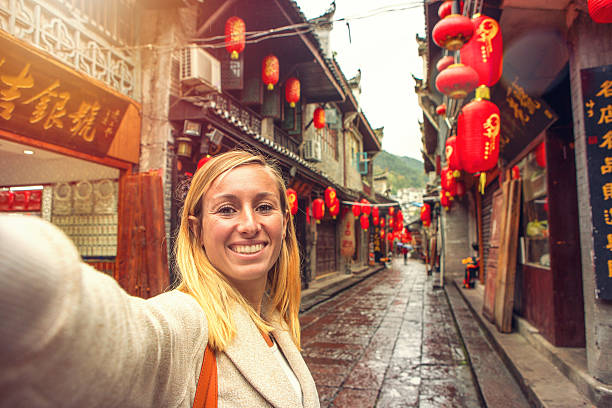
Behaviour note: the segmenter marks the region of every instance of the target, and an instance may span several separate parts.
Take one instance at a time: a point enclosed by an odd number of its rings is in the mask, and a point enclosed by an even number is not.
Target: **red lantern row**
[[[503,60],[502,53],[503,49],[501,29],[498,22],[492,18],[484,15],[477,14],[471,19],[475,28],[475,33],[471,40],[464,45],[460,50],[461,62],[471,67],[476,71],[479,78],[478,85],[484,85],[490,87],[499,81],[502,71]]]
[[[0,211],[40,211],[42,198],[42,190],[36,190],[26,191],[22,190],[18,191],[2,190],[0,193]]]

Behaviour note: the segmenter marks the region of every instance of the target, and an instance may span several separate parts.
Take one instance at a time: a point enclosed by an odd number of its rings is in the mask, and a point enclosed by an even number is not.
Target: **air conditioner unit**
[[[210,54],[196,45],[191,45],[181,49],[180,70],[180,76],[181,84],[185,86],[194,87],[196,91],[201,93],[214,92],[221,92],[221,71],[220,62]]]
[[[304,159],[311,161],[315,161],[320,162],[321,160],[321,145],[319,141],[311,140],[307,140],[304,145]]]

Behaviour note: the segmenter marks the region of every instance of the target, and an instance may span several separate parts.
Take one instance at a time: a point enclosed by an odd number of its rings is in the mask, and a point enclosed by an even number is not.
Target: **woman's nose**
[[[253,234],[258,232],[260,227],[255,210],[248,208],[243,210],[239,220],[239,232],[247,234]]]

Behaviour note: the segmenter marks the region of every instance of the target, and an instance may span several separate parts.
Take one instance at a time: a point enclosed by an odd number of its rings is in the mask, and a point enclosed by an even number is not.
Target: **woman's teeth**
[[[248,254],[255,253],[263,249],[264,245],[262,244],[258,244],[254,245],[241,245],[232,247],[232,251],[243,254]]]

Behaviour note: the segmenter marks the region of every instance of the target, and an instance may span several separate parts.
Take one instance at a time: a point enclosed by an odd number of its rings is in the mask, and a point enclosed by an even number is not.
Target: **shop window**
[[[530,264],[543,268],[550,268],[550,256],[548,214],[547,175],[545,158],[543,160],[543,145],[531,152],[518,164],[523,182],[522,226],[523,234],[521,238],[521,263]]]

